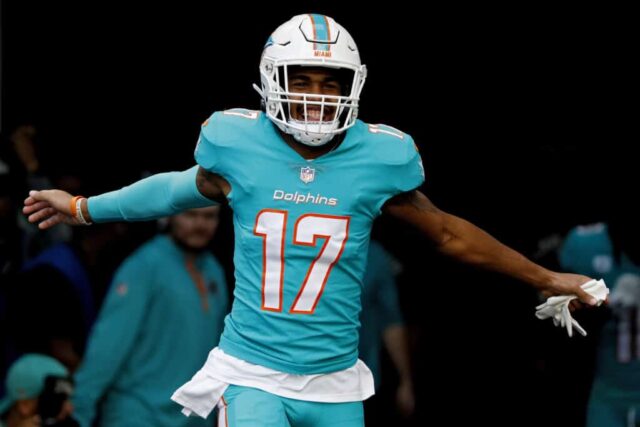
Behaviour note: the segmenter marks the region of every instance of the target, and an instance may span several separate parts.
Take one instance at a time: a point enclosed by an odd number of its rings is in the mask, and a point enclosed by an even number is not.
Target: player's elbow
[[[446,250],[456,243],[456,235],[452,226],[452,221],[455,217],[442,211],[439,211],[437,223],[438,224],[432,237],[438,250],[442,252]]]
[[[464,263],[479,266],[487,265],[488,260],[487,255],[477,251],[463,239],[458,238],[455,236],[451,236],[442,244],[437,247],[438,251],[442,254]]]
[[[442,227],[437,246],[439,252],[467,262],[478,263],[482,263],[483,254],[479,253],[475,250],[473,245],[468,239],[464,238],[464,220],[452,215],[442,212]]]

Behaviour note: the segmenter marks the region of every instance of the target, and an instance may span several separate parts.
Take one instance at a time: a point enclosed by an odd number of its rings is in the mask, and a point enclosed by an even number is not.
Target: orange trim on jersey
[[[225,418],[225,427],[228,427],[228,406],[225,399],[224,400],[224,396],[221,396],[221,400],[223,404],[225,412],[224,416]]]

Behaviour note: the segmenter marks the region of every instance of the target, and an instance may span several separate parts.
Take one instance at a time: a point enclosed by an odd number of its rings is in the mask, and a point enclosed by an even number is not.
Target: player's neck
[[[344,138],[344,134],[337,135],[329,142],[321,146],[316,147],[308,146],[297,141],[291,135],[280,132],[285,142],[302,157],[308,160],[312,160],[317,158],[332,151],[338,147]]]

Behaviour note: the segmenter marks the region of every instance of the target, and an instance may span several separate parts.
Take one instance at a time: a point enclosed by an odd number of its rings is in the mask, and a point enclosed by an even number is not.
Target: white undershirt
[[[220,348],[216,347],[210,353],[203,367],[196,373],[192,379],[173,393],[172,399],[184,407],[182,412],[187,416],[194,413],[204,418],[212,411],[229,385],[236,385],[256,388],[280,396],[299,400],[334,403],[362,401],[374,394],[374,385],[372,373],[366,365],[359,359],[354,366],[344,370],[323,374],[299,375],[285,373],[250,363],[224,353]]]

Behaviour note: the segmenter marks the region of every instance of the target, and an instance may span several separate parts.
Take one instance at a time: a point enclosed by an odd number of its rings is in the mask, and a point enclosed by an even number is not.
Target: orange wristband
[[[79,195],[73,197],[70,202],[70,207],[71,215],[75,218],[79,217],[78,216],[76,207],[78,198],[79,199],[83,199],[84,197]]]

